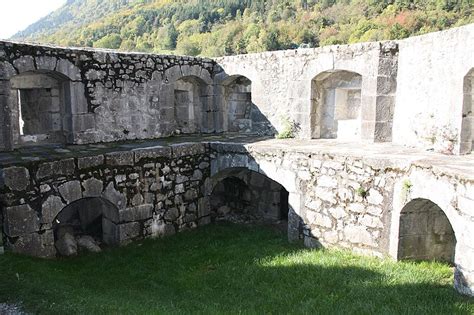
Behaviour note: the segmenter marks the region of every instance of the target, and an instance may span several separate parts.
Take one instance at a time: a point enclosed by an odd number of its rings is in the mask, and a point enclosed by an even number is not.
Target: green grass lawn
[[[288,244],[285,235],[271,228],[223,224],[210,226],[162,240],[153,240],[70,259],[44,260],[7,254],[0,257],[0,302],[21,303],[26,310],[34,313],[87,314],[118,313],[122,314],[195,313],[211,314],[224,313],[274,314],[289,313],[345,313],[368,314],[392,313],[415,314],[474,314],[474,300],[458,295],[452,287],[452,267],[437,263],[400,263],[355,255],[345,251],[316,251]]]

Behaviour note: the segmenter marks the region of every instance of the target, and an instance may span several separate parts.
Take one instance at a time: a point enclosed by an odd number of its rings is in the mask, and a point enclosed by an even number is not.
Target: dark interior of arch
[[[217,183],[211,195],[211,212],[214,220],[226,220],[236,222],[260,222],[277,223],[287,220],[289,208],[288,199],[289,194],[283,186],[267,177],[259,173],[243,169],[234,172],[220,179]]]
[[[70,204],[61,210],[54,220],[53,225],[56,248],[59,255],[68,256],[74,255],[77,251],[82,241],[86,240],[91,247],[97,246],[99,248],[104,245],[113,245],[118,243],[117,227],[113,220],[118,216],[118,211],[116,207],[108,201],[101,198],[84,198]],[[94,251],[89,248],[90,251]]]
[[[431,201],[426,199],[415,199],[407,204],[403,209],[400,217],[399,238],[398,259],[423,260],[434,260],[453,264],[454,260],[456,241],[455,235],[451,225],[447,217],[440,207]]]

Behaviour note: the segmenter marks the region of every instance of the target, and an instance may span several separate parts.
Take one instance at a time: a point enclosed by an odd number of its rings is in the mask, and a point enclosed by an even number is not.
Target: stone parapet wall
[[[117,242],[122,244],[139,238],[163,236],[210,222],[209,209],[203,190],[204,182],[210,174],[208,145],[198,143],[149,148],[122,152],[114,152],[103,155],[81,157],[47,162],[32,162],[4,168],[0,172],[0,196],[3,208],[4,236],[7,247],[15,252],[44,257],[55,256],[53,222],[60,211],[69,205],[84,198],[98,197],[114,205],[117,211],[106,216],[113,224],[112,231],[115,235]]]
[[[248,145],[216,143],[210,145],[214,156],[211,162],[211,177],[229,168],[245,168],[260,173],[281,184],[289,193],[288,235],[290,240],[302,239],[307,247],[336,247],[349,248],[360,253],[378,256],[390,256],[398,260],[399,226],[401,211],[410,201],[420,198],[432,201],[441,208],[451,224],[457,239],[455,261],[457,274],[455,284],[459,291],[472,295],[474,282],[474,261],[469,257],[474,257],[474,212],[474,177],[468,173],[454,171],[426,160],[399,156],[390,157],[357,155],[347,152],[333,153],[329,150],[293,149],[284,146]]]
[[[10,79],[18,75],[36,73],[47,73],[61,78],[66,82],[63,115],[63,128],[69,143],[75,144],[134,139],[148,139],[167,136],[175,132],[176,128],[174,113],[174,82],[183,77],[194,77],[203,81],[208,86],[202,97],[213,99],[212,79],[215,63],[211,59],[131,53],[121,53],[114,51],[87,49],[62,48],[5,42],[0,42],[0,104],[5,113],[1,114],[3,138],[0,142],[0,150],[18,145],[15,139],[18,129],[16,116],[10,117],[8,111],[14,111],[17,106],[14,93],[11,86]],[[202,112],[206,116],[199,132],[215,131],[215,124],[207,125],[209,121],[213,121],[214,112],[213,103],[209,102],[209,107]]]

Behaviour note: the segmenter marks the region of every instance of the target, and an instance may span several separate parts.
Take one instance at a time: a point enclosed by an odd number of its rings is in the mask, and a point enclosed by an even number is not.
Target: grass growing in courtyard
[[[151,240],[121,248],[110,249],[100,254],[92,254],[70,259],[46,260],[10,255],[0,256],[0,302],[20,302],[31,313],[135,314],[174,313],[256,313],[260,314],[301,313],[371,313],[452,314],[474,314],[474,300],[458,295],[452,287],[452,271],[450,267],[436,263],[395,263],[391,261],[358,256],[345,251],[316,251],[288,244],[285,235],[271,228],[223,224],[210,226],[162,240]]]

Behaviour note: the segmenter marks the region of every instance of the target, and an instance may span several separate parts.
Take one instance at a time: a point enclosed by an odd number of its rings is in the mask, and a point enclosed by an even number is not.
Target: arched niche
[[[93,239],[97,246],[108,245],[115,245],[119,244],[119,228],[115,222],[119,214],[119,210],[114,204],[107,200],[99,197],[92,197],[88,198],[83,198],[71,203],[62,209],[53,221],[53,228],[56,247],[58,250],[58,243],[64,243],[64,239],[67,237],[69,242],[77,242],[78,238],[86,236]]]
[[[474,83],[474,68],[467,73],[468,74],[464,77],[463,96],[462,124],[461,130],[460,147],[460,153],[463,154],[471,153],[474,149]]]
[[[433,202],[427,199],[418,198],[411,201],[405,205],[400,215],[398,251],[398,259],[423,260],[433,260],[447,262],[453,264],[454,260],[456,244],[456,239],[455,234],[448,218],[441,208]]]
[[[48,143],[66,143],[70,127],[70,91],[69,79],[65,76],[57,72],[51,71],[30,71],[14,76],[10,80],[11,85],[10,100],[10,114],[12,134],[12,143],[16,146],[34,145]]]
[[[225,85],[225,110],[227,122],[227,130],[230,132],[250,132],[252,129],[252,101],[251,86],[252,82],[247,78],[243,76],[237,75],[229,78]]]
[[[174,82],[174,116],[176,133],[181,134],[197,133],[206,131],[209,124],[208,120],[209,104],[208,86],[203,80],[195,76],[187,76],[179,79]]]
[[[311,87],[311,122],[312,138],[352,140],[361,140],[361,91],[362,77],[360,74],[343,70],[335,70],[323,72],[318,75],[312,80]]]
[[[211,214],[214,220],[228,220],[236,222],[258,222],[279,223],[288,221],[289,205],[289,193],[283,186],[264,175],[245,168],[231,168],[218,173],[211,178],[212,186],[212,191],[210,195]]]

